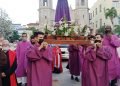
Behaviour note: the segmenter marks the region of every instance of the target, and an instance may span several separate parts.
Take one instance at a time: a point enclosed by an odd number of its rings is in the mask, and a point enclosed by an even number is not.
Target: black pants
[[[117,80],[118,79],[115,79],[111,81],[110,86],[116,86]]]

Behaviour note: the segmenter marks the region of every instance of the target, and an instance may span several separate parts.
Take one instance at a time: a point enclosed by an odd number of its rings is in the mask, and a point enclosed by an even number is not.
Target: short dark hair
[[[44,33],[39,31],[40,32],[34,32],[34,37],[37,37],[39,35],[44,35]]]
[[[35,37],[33,34],[30,38],[30,39],[34,39]]]
[[[27,33],[22,33],[22,35],[27,35]]]
[[[103,35],[101,34],[97,34],[94,36],[100,35],[101,38],[103,38]]]
[[[95,36],[91,35],[89,35],[88,38],[88,40],[93,39],[91,38],[95,39]]]

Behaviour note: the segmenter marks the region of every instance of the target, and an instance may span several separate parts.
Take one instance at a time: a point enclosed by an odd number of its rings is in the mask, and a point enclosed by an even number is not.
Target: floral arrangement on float
[[[60,23],[56,23],[53,28],[48,28],[47,24],[45,27],[46,39],[50,39],[61,40],[85,40],[87,35],[91,34],[90,33],[89,29],[86,24],[82,29],[79,24],[79,26],[75,25],[75,23],[69,22],[68,22],[64,19],[62,22],[62,20],[58,22]]]

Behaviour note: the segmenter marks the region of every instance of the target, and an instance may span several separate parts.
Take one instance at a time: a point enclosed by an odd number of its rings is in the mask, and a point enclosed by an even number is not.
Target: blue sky
[[[5,9],[9,16],[13,22],[14,23],[26,24],[29,23],[38,21],[38,12],[37,10],[39,6],[38,2],[40,1],[38,0],[0,0],[0,8],[1,8]],[[70,6],[71,5],[74,9],[75,5],[75,0],[68,0]],[[94,3],[96,0],[89,0],[89,7],[91,7]],[[53,0],[53,8],[55,8],[57,3],[57,0]]]

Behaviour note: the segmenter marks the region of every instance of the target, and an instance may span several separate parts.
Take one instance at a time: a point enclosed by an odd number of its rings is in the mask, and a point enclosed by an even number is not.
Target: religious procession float
[[[44,29],[45,31],[45,37],[46,41],[50,44],[78,44],[82,45],[91,43],[87,40],[88,33],[89,34],[90,34],[90,30],[86,24],[83,28],[82,28],[74,22],[71,22],[70,14],[67,0],[58,0],[58,2],[56,10],[55,20],[55,24],[54,24],[52,29],[50,28],[49,30],[49,26],[46,24]],[[64,5],[62,4],[65,3]]]

